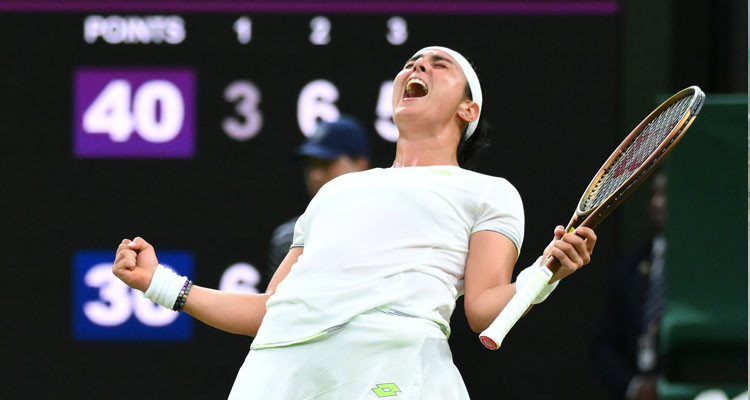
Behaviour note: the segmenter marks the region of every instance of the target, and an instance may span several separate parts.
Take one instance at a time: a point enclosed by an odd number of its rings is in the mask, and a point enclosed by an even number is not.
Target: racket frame
[[[691,86],[680,91],[672,96],[655,109],[637,126],[631,132],[603,164],[584,192],[565,231],[572,232],[577,226],[585,226],[593,229],[602,221],[650,175],[673,148],[692,124],[696,116],[700,111],[705,100],[705,95],[698,86]],[[662,142],[632,174],[611,194],[598,205],[589,211],[583,211],[583,205],[588,196],[593,192],[602,176],[612,167],[645,128],[650,123],[662,112],[685,97],[689,93],[695,93],[694,99],[688,107],[689,113],[685,113],[677,125],[681,128],[669,133]]]
[[[689,128],[705,102],[705,95],[698,86],[691,86],[673,95],[654,110],[629,134],[610,156],[595,175],[579,201],[576,210],[565,231],[572,233],[578,226],[585,226],[593,229],[621,203],[656,168]],[[685,113],[678,122],[680,128],[672,130],[638,168],[611,194],[598,205],[590,210],[584,211],[581,206],[607,170],[615,164],[616,160],[624,154],[627,149],[645,128],[650,123],[663,111],[688,95],[694,96],[688,107],[689,112]],[[478,336],[484,346],[491,350],[497,350],[509,331],[526,311],[536,297],[559,268],[561,264],[553,257],[549,257],[543,265],[536,269],[528,279],[531,283],[518,290],[491,325]]]

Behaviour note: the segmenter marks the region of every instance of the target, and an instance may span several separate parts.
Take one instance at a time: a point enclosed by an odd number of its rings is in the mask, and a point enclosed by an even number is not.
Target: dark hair
[[[476,160],[480,154],[484,152],[490,145],[489,136],[489,125],[484,118],[480,120],[473,134],[466,140],[466,132],[468,125],[462,130],[457,150],[457,158],[459,165],[463,168],[471,169],[475,166]],[[467,98],[473,99],[469,85],[467,82],[465,93]]]

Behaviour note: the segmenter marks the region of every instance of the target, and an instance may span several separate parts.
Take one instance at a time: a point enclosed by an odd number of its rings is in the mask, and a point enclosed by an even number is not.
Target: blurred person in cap
[[[643,230],[650,233],[636,249],[621,256],[613,266],[611,282],[608,291],[608,304],[603,311],[600,332],[592,344],[592,358],[595,372],[616,400],[658,400],[657,380],[662,371],[662,361],[659,355],[659,341],[664,291],[664,257],[667,245],[664,231],[667,214],[667,201],[666,196],[667,176],[665,170],[659,170],[651,179],[651,194],[646,205],[650,227]]]
[[[370,166],[370,150],[365,130],[355,118],[348,116],[341,116],[338,120],[331,122],[321,122],[317,127],[315,132],[301,145],[297,149],[295,155],[302,162],[306,187],[311,199],[315,196],[322,186],[336,177],[347,173],[367,170]],[[292,244],[295,224],[299,216],[295,216],[277,227],[274,231],[270,242],[267,275],[269,279],[274,274],[288,252]]]

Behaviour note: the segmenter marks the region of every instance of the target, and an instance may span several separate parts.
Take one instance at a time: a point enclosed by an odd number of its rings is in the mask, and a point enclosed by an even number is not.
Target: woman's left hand
[[[592,229],[585,227],[577,227],[573,233],[565,233],[564,227],[560,225],[554,229],[554,238],[544,251],[545,259],[550,256],[554,257],[560,262],[561,266],[549,282],[553,282],[564,278],[571,274],[590,262],[592,253],[597,239],[596,235]]]

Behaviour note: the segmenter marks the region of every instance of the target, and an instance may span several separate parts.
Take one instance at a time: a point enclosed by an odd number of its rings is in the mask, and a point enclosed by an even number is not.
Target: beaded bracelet
[[[175,311],[179,312],[183,311],[188,295],[194,283],[190,280],[186,280],[181,290],[180,291],[178,296],[172,309]]]
[[[157,267],[152,277],[150,285],[143,295],[153,302],[171,310],[173,309],[177,299],[184,288],[188,278],[177,274],[171,269],[160,264]]]

